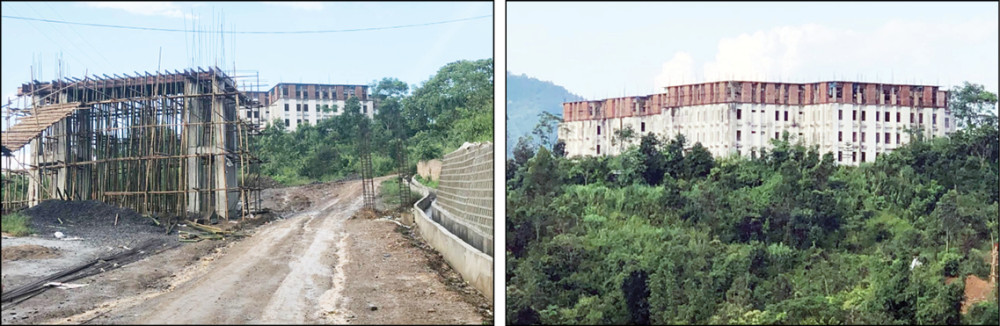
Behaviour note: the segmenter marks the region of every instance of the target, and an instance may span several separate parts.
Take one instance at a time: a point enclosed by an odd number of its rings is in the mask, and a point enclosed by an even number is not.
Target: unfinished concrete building
[[[722,81],[707,83],[667,87],[665,93],[591,101],[568,102],[563,104],[563,122],[559,129],[559,139],[565,142],[567,156],[594,155],[617,155],[630,144],[618,141],[619,130],[630,128],[636,133],[631,142],[637,144],[640,136],[651,132],[661,136],[673,137],[679,133],[685,136],[688,147],[700,141],[715,157],[737,154],[751,155],[760,149],[771,147],[770,141],[788,132],[792,142],[801,141],[808,146],[818,145],[821,152],[832,152],[839,164],[855,165],[873,161],[879,155],[910,142],[910,130],[928,137],[941,136],[955,130],[954,118],[947,106],[948,92],[934,86],[885,84],[833,81],[801,84],[741,81]]]
[[[267,92],[248,92],[248,96],[261,104],[260,108],[248,108],[243,111],[243,116],[254,121],[262,128],[275,123],[283,123],[287,131],[296,131],[299,125],[306,123],[315,125],[320,121],[343,113],[348,99],[352,97],[357,97],[360,103],[362,114],[370,118],[374,117],[376,103],[373,98],[369,96],[369,85],[282,83],[278,83]]]
[[[161,74],[142,74],[79,79],[69,78],[43,83],[36,81],[21,86],[17,94],[30,100],[30,106],[16,111],[17,123],[3,132],[2,144],[5,155],[5,172],[18,171],[28,179],[24,195],[7,201],[5,184],[5,204],[31,206],[47,199],[96,200],[132,209],[143,214],[208,217],[215,216],[225,219],[240,218],[258,209],[260,199],[254,124],[237,116],[238,110],[252,104],[237,88],[234,80],[217,68],[205,70],[200,69]]]

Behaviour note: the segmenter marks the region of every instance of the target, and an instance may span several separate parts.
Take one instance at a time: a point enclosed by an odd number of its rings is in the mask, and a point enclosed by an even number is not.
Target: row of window
[[[881,121],[890,122],[891,118],[890,112],[884,112],[884,119]],[[909,123],[914,123],[915,119],[915,114],[911,112],[910,115]],[[843,120],[843,110],[838,110],[838,120]],[[861,110],[861,121],[866,121],[866,112]],[[901,113],[896,111],[896,122],[901,122]],[[854,109],[852,116],[852,120],[857,120],[857,115],[858,111]],[[917,116],[919,124],[923,124],[923,115],[921,114]],[[932,124],[936,124],[936,119],[937,115],[935,112],[932,116]],[[946,116],[944,123],[946,128],[948,127],[949,120]],[[875,114],[876,121],[880,121],[880,114]]]
[[[890,112],[884,112],[884,122],[890,122],[891,117]],[[781,121],[781,111],[775,111],[775,121]],[[737,120],[742,119],[742,109],[736,109]],[[788,110],[783,112],[784,121],[789,121]],[[838,120],[843,120],[843,110],[838,110]],[[866,112],[861,110],[861,121],[866,121]],[[896,122],[901,122],[901,113],[896,111]],[[937,124],[936,119],[937,115],[935,112],[932,116],[932,124]],[[858,111],[854,109],[852,119],[857,120]],[[910,123],[914,123],[915,115],[914,113],[910,113]],[[923,115],[917,115],[919,122],[919,124],[923,124]],[[946,117],[944,121],[944,127],[947,128],[950,120]],[[880,121],[880,115],[876,114],[876,121]],[[756,113],[755,109],[752,113]]]
[[[773,121],[781,121],[781,120],[782,114],[781,116],[782,111],[775,111],[775,120]],[[736,112],[736,119],[738,120],[742,119],[742,109],[737,109]],[[784,121],[789,121],[789,118],[788,111],[783,111],[783,117]],[[757,111],[752,109],[752,113],[756,113]],[[799,114],[804,114],[800,110]]]
[[[645,132],[646,130],[646,126],[645,122],[641,122],[640,125],[640,132]],[[597,135],[601,135],[601,127],[599,126],[597,126]]]
[[[296,111],[299,112],[299,111],[304,112],[308,112],[309,110],[308,104],[296,104]],[[362,111],[363,114],[367,114],[367,105],[361,105]],[[290,108],[290,106],[288,103],[284,104],[284,111],[289,112]],[[321,109],[326,109],[330,108],[329,106],[325,105],[323,105]],[[335,105],[333,108],[333,112],[337,112],[337,109]],[[318,104],[317,107],[319,107]]]
[[[891,144],[891,140],[890,133],[887,131],[884,135],[884,142],[887,144]],[[858,132],[852,132],[852,142],[858,142]],[[900,133],[896,133],[896,144],[900,144],[901,140]],[[838,141],[843,141],[843,132],[838,132]],[[865,136],[865,132],[861,132],[861,142],[864,142],[866,138]],[[880,143],[880,137],[875,136],[876,143]]]
[[[887,132],[884,135],[884,142],[887,144],[892,144],[891,133]],[[853,131],[852,136],[852,142],[858,142],[858,133]],[[901,137],[900,133],[895,133],[896,144],[901,144]],[[741,141],[742,131],[737,129],[736,134],[736,140]],[[843,132],[838,132],[838,141],[843,141]],[[780,139],[780,132],[774,132],[774,139]],[[865,142],[865,132],[861,132],[861,142]],[[880,136],[875,138],[876,143],[880,143]],[[801,132],[799,135],[802,136]],[[755,131],[752,133],[756,133]]]
[[[331,99],[335,100],[342,99],[347,99],[355,95],[355,89],[352,87],[343,89],[345,90],[343,98],[338,98],[338,93],[334,91],[329,92],[325,91],[316,90],[313,95],[314,95],[313,99]],[[295,98],[309,99],[309,92],[301,86],[296,86]],[[288,97],[288,87],[282,87],[281,92],[283,97]]]
[[[857,162],[859,152],[852,152],[851,155],[851,161],[853,162]],[[860,158],[861,162],[866,162],[866,153],[864,152],[860,152]],[[843,162],[844,160],[843,156],[843,152],[838,152],[838,162]],[[880,154],[881,153],[877,152],[876,151],[876,159]]]

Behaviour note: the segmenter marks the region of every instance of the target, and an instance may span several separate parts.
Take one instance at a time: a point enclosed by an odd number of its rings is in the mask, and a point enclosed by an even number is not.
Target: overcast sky
[[[191,45],[194,33],[147,31],[70,25],[2,18],[2,94],[6,97],[15,92],[18,85],[30,81],[32,61],[41,63],[42,73],[38,80],[46,81],[54,79],[57,73],[56,56],[61,53],[69,70],[64,75],[82,77],[84,73],[109,75],[157,70],[159,51],[162,46],[162,68],[172,70],[195,66],[211,67],[219,58],[224,69],[231,69],[235,59],[236,69],[258,71],[264,84],[271,86],[279,82],[338,83],[365,84],[384,77],[395,77],[412,85],[425,81],[442,66],[452,61],[485,59],[493,57],[493,33],[492,2],[391,3],[299,2],[272,3],[190,2],[110,2],[16,2],[6,2],[2,3],[2,15],[76,22],[190,30],[192,23],[200,28],[220,25],[223,16],[225,30],[257,31],[337,30],[417,24],[484,16],[488,17],[435,25],[383,30],[317,34],[226,35],[224,47],[217,35],[213,44],[208,37],[202,37],[202,43]]]
[[[662,86],[732,79],[796,82],[812,82],[832,79],[938,85],[950,88],[965,81],[983,84],[989,91],[998,92],[998,7],[997,3],[710,3],[542,3],[511,2],[507,4],[507,68],[512,72],[550,81],[588,99],[647,94],[662,91]]]

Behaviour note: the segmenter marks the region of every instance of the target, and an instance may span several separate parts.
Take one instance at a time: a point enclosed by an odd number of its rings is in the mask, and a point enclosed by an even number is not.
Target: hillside
[[[538,120],[538,115],[543,111],[562,116],[562,102],[567,101],[573,101],[584,100],[579,96],[571,93],[561,86],[553,84],[552,82],[539,80],[523,74],[519,75],[514,75],[507,71],[507,155],[511,156],[512,150],[519,137],[529,133],[535,126]],[[552,138],[556,138],[553,133]]]
[[[998,285],[984,281],[991,274],[990,253],[998,238],[1000,163],[997,116],[988,114],[996,104],[995,95],[966,84],[971,102],[955,95],[948,99],[951,109],[973,108],[965,116],[969,126],[942,137],[916,139],[859,166],[837,165],[833,153],[790,141],[786,134],[753,157],[713,157],[699,142],[690,147],[684,137],[662,138],[648,133],[618,156],[562,157],[540,147],[531,158],[507,162],[506,187],[506,319],[509,324],[952,324],[996,325]]]

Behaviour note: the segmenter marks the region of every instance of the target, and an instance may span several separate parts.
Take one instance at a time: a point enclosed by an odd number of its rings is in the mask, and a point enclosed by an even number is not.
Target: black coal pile
[[[173,235],[163,234],[167,230],[162,226],[157,226],[152,219],[145,217],[130,209],[119,207],[96,201],[81,201],[47,200],[23,212],[31,217],[30,222],[31,227],[40,237],[55,239],[55,232],[61,232],[64,240],[79,238],[86,242],[90,242],[100,246],[107,246],[118,248],[123,246],[131,248],[146,240],[161,240],[165,243],[177,241],[176,231],[172,231]]]

